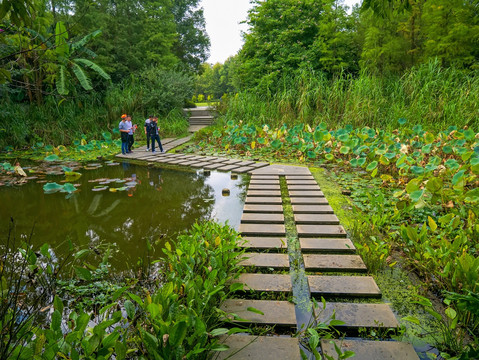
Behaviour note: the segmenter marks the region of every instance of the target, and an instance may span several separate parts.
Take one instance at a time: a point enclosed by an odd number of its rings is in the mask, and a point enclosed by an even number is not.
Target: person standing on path
[[[155,151],[155,141],[157,141],[160,149],[160,152],[164,153],[159,135],[158,121],[158,117],[153,117],[153,121],[150,125],[150,135],[152,143],[152,153],[156,152]]]
[[[119,129],[121,136],[121,140],[122,144],[121,146],[122,154],[125,155],[128,151],[128,137],[129,129],[126,119],[127,121],[127,116],[128,115],[124,114],[121,116],[121,120],[119,124]]]
[[[133,125],[131,120],[131,116],[129,114],[127,117],[127,124],[129,125],[128,140],[128,152],[126,153],[131,153],[132,150],[132,146],[134,142],[134,133],[137,127],[137,124]]]
[[[150,151],[150,125],[153,120],[153,116],[151,114],[148,119],[145,120],[145,122],[144,126],[147,143],[147,147],[146,151]]]

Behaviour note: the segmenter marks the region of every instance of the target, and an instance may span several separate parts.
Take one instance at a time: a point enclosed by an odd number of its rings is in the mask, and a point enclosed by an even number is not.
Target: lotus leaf
[[[50,155],[44,158],[44,161],[56,161],[60,160],[59,156],[54,154]]]
[[[370,162],[366,168],[367,171],[372,171],[378,166],[378,162],[376,161],[372,161],[371,164]]]
[[[77,190],[75,186],[73,184],[69,183],[65,183],[63,186],[63,189],[60,191],[65,192],[72,193],[76,191]]]
[[[46,183],[43,187],[44,192],[47,193],[53,193],[59,191],[63,189],[63,185],[58,184],[55,182],[51,183]]]
[[[458,162],[454,159],[449,159],[445,162],[445,166],[451,169],[451,170],[455,170],[459,168],[460,166]]]

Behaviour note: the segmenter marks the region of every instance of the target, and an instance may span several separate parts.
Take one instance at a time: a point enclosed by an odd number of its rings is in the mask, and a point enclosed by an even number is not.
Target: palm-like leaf
[[[91,61],[86,59],[79,58],[74,60],[75,62],[83,65],[88,68],[89,68],[94,71],[99,75],[105,79],[109,80],[111,79],[109,75],[99,66]]]
[[[72,52],[73,52],[83,47],[92,39],[96,37],[101,34],[101,30],[97,30],[85,36],[80,40],[72,44]]]
[[[56,82],[56,86],[57,90],[60,95],[68,95],[68,88],[66,82],[66,70],[65,68],[62,64],[59,69],[59,72],[57,76]]]
[[[92,90],[91,82],[87,75],[85,74],[83,70],[79,65],[74,62],[72,68],[75,75],[79,81],[82,87],[86,90]]]

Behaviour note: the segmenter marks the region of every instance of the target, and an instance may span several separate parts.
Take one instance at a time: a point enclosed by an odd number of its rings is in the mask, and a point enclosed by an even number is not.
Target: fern
[[[90,69],[94,71],[99,75],[104,78],[104,79],[109,80],[111,79],[109,75],[98,65],[89,60],[80,58],[73,60],[77,63],[79,63]]]
[[[74,73],[81,85],[85,90],[92,90],[91,82],[87,75],[85,74],[83,70],[79,65],[74,62],[73,61],[73,66],[72,68]]]
[[[66,70],[65,68],[62,64],[59,69],[59,73],[57,76],[56,82],[56,86],[57,90],[60,95],[68,95],[69,91],[67,87],[66,80]]]

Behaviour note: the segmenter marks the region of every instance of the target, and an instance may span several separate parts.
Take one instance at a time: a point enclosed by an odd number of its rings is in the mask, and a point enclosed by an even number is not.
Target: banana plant
[[[68,95],[71,85],[71,80],[76,78],[82,87],[87,91],[93,89],[90,78],[84,70],[88,69],[93,71],[106,80],[110,80],[110,76],[98,65],[92,61],[78,56],[84,53],[94,58],[97,54],[85,47],[89,41],[101,34],[101,30],[97,30],[85,36],[77,42],[68,42],[68,33],[64,23],[60,21],[56,24],[55,31],[55,52],[57,56],[58,64],[58,71],[56,75],[56,89],[60,95]]]

